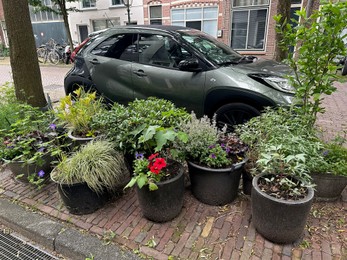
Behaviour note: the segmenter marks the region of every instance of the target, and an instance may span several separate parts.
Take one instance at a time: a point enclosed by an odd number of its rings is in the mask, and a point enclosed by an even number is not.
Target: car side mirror
[[[183,71],[198,72],[202,70],[202,68],[200,67],[198,59],[194,58],[188,58],[190,59],[186,59],[179,62],[178,67],[179,69]]]

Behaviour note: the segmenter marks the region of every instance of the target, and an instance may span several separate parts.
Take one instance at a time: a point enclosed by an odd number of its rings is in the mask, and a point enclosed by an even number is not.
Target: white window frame
[[[247,31],[246,38],[246,48],[240,49],[235,48],[235,50],[240,51],[247,51],[264,52],[266,47],[267,37],[267,32],[269,20],[269,14],[270,0],[269,2],[268,0],[269,4],[252,5],[242,6],[233,7],[231,11],[231,34],[230,32],[231,41],[229,42],[232,42],[232,38],[233,32],[232,33],[233,20],[233,16],[234,12],[241,11],[248,11]],[[265,25],[264,31],[264,35],[263,48],[261,49],[251,48],[247,48],[249,38],[250,18],[250,12],[252,11],[256,11],[258,10],[266,10]],[[253,0],[253,4],[254,2],[256,0]],[[232,44],[230,44],[231,46],[232,48]]]
[[[160,19],[163,23],[163,6],[161,5],[149,5],[148,8],[148,12],[149,22],[151,25],[151,20],[158,20]],[[153,7],[158,7],[160,6],[161,8],[161,17],[159,18],[151,18],[150,8]]]
[[[186,23],[189,22],[200,21],[201,23],[201,31],[203,31],[205,21],[215,21],[217,22],[216,35],[211,35],[217,38],[218,30],[218,21],[219,7],[217,6],[200,6],[202,7],[197,7],[179,8],[175,8],[171,9],[171,23],[176,22],[183,23],[184,25],[182,26],[186,26]],[[189,10],[190,9],[201,9],[201,13],[200,18],[192,19],[186,19],[187,14],[187,10]],[[204,11],[205,7],[206,9],[215,8],[217,11],[217,16],[214,18],[204,18]],[[184,19],[182,20],[173,20],[172,17],[173,16],[172,11],[175,10],[183,10],[184,15]]]
[[[124,7],[123,2],[122,4],[122,0],[120,0],[120,3],[118,4],[113,4],[113,0],[110,0],[110,6],[115,7],[120,7],[120,6]]]
[[[95,2],[95,6],[84,7],[83,4],[83,0],[81,0],[80,4],[81,8],[81,9],[85,10],[92,9],[96,9],[96,2],[98,1],[94,0],[87,0],[90,2]]]

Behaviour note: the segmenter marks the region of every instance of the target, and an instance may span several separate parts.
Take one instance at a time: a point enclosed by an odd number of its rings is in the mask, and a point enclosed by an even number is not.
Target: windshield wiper
[[[254,56],[242,56],[237,62],[236,64],[243,63],[252,63],[256,57]]]

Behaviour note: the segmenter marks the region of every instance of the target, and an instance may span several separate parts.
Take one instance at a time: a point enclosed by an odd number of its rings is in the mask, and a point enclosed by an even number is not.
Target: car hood
[[[271,60],[261,59],[257,59],[256,61],[249,63],[242,63],[229,67],[236,71],[240,73],[247,74],[264,74],[275,75],[284,77],[289,74],[292,74],[292,69],[287,65]]]

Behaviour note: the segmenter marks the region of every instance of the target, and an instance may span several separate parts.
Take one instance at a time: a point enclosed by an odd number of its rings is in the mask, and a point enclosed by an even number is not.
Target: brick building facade
[[[144,18],[144,24],[181,25],[198,29],[210,34],[231,47],[243,54],[259,56],[263,56],[270,59],[274,57],[276,41],[275,38],[275,22],[272,16],[277,15],[277,11],[279,0],[172,0],[143,0]],[[291,15],[295,19],[295,11],[304,8],[317,8],[319,4],[319,0],[291,0]]]

